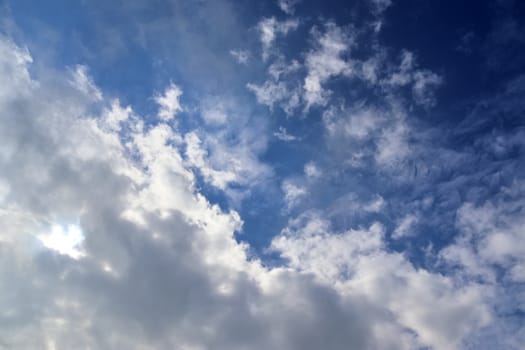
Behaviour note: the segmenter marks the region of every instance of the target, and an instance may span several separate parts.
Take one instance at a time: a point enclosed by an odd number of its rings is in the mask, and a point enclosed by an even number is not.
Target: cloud
[[[435,73],[422,69],[418,69],[415,58],[413,53],[405,50],[401,53],[401,62],[396,71],[392,73],[389,77],[382,82],[383,86],[397,87],[401,86],[412,85],[412,94],[414,102],[427,108],[433,107],[435,103],[434,93],[435,89],[443,84],[443,78]]]
[[[334,286],[341,294],[347,297],[363,296],[363,303],[371,303],[376,309],[372,317],[375,324],[372,335],[378,342],[380,348],[394,346],[401,348],[414,348],[428,346],[437,349],[457,348],[466,335],[488,324],[491,318],[488,308],[483,305],[483,287],[475,284],[459,284],[450,278],[421,269],[417,271],[402,255],[384,251],[384,228],[376,222],[367,228],[336,233],[330,232],[330,225],[320,212],[308,212],[290,221],[288,228],[272,241],[272,248],[282,254],[292,267],[312,274],[323,283]],[[389,332],[397,333],[397,337],[391,339]],[[426,308],[433,304],[432,310]],[[454,319],[453,325],[448,321]]]
[[[351,62],[345,60],[342,55],[348,52],[353,44],[354,40],[351,33],[337,26],[333,22],[329,22],[325,25],[324,32],[314,29],[313,34],[316,43],[316,47],[307,54],[305,61],[305,65],[308,71],[307,75],[304,80],[304,97],[307,109],[315,105],[326,105],[330,91],[323,88],[323,84],[331,78],[341,75],[348,76],[352,73],[353,69]]]
[[[283,21],[279,21],[274,17],[268,17],[270,18],[265,18],[258,23],[257,28],[260,34],[260,40],[262,44],[263,50],[263,60],[267,60],[271,52],[273,44],[276,39],[278,35],[286,35],[290,31],[296,30],[299,25],[299,21],[295,19],[288,19]]]
[[[304,165],[304,171],[305,175],[309,178],[317,178],[321,176],[322,176],[322,172],[314,162],[311,161]]]
[[[374,11],[375,11],[379,14],[380,14],[386,10],[386,9],[392,5],[392,0],[370,0],[370,4],[372,5]]]
[[[207,125],[216,126],[220,126],[225,124],[228,120],[228,115],[232,108],[228,102],[218,97],[212,97],[202,101],[200,109],[201,115],[204,121]]]
[[[87,67],[82,65],[77,65],[73,71],[72,69],[72,78],[69,82],[73,85],[83,93],[88,96],[89,96],[95,100],[101,100],[102,96],[101,92],[95,85],[91,78],[89,76],[87,71]]]
[[[231,56],[233,56],[238,63],[246,65],[248,64],[248,61],[250,57],[250,55],[249,51],[240,49],[237,49],[233,50],[233,48],[230,52]]]
[[[169,120],[173,118],[177,113],[183,110],[179,101],[182,94],[182,90],[175,84],[171,83],[165,90],[164,94],[155,96],[155,100],[159,106],[158,116],[163,120]]]
[[[86,66],[49,70],[39,61],[36,75],[29,51],[0,36],[0,76],[5,84],[0,91],[0,286],[0,310],[0,345],[16,348],[73,348],[79,345],[96,349],[318,349],[519,348],[524,332],[520,314],[523,303],[523,183],[500,180],[519,177],[520,168],[511,162],[523,150],[523,129],[492,129],[488,116],[520,114],[523,79],[508,85],[508,95],[496,98],[504,113],[499,113],[492,100],[485,101],[455,130],[420,130],[421,124],[412,115],[414,104],[430,109],[435,103],[434,91],[445,79],[431,71],[419,68],[413,53],[403,51],[399,61],[388,62],[387,50],[359,31],[329,23],[311,31],[311,47],[291,58],[278,55],[274,41],[297,28],[302,19],[282,21],[272,18],[263,19],[258,27],[268,63],[266,80],[259,84],[240,82],[272,111],[275,105],[291,115],[301,108],[312,109],[311,121],[318,117],[324,139],[301,144],[297,159],[285,159],[287,172],[296,164],[299,178],[284,177],[265,162],[268,139],[273,135],[283,141],[307,140],[294,129],[271,130],[266,119],[223,91],[214,95],[199,94],[194,108],[188,102],[195,92],[172,83],[153,98],[159,107],[158,120],[152,122],[96,84]],[[237,200],[258,186],[265,192],[269,181],[280,187],[289,212],[297,213],[271,242],[270,251],[277,261],[261,261],[248,241],[260,239],[259,232],[242,228],[254,209]],[[412,235],[432,241],[436,235],[445,248],[429,246],[423,257],[392,248],[392,240]],[[481,129],[491,130],[488,137],[476,137],[470,145],[448,145],[446,139]],[[223,58],[231,64],[231,55],[242,64],[248,61],[247,51],[233,50]],[[370,39],[372,53],[354,49],[358,38]],[[339,78],[352,79],[351,93],[334,86]],[[171,120],[183,110],[192,115],[177,128]],[[391,1],[372,1],[378,12],[383,12]],[[454,222],[459,235],[452,238],[445,227]],[[287,219],[269,214],[262,219],[272,223]],[[384,221],[396,224],[389,238]],[[216,62],[195,53],[195,61]],[[270,235],[275,226],[264,226],[265,235]],[[181,105],[182,88],[189,99]],[[144,6],[134,2],[129,5],[142,10]],[[371,98],[361,97],[365,87]],[[214,19],[208,29],[219,27]],[[191,28],[182,24],[179,33]],[[345,218],[344,228],[336,221]],[[150,28],[164,25],[155,21]]]
[[[272,110],[277,103],[287,115],[292,115],[296,109],[300,106],[301,100],[301,91],[300,87],[288,81],[289,76],[298,72],[301,67],[298,61],[294,60],[287,64],[281,58],[271,64],[268,68],[268,73],[271,77],[260,85],[249,83],[245,86],[255,94],[258,103],[268,106]]]
[[[374,199],[367,203],[362,209],[368,212],[374,212],[376,213],[381,211],[385,206],[385,201],[383,197],[379,195],[376,195]]]
[[[299,138],[295,136],[288,133],[285,127],[280,126],[278,130],[279,131],[274,132],[274,136],[278,139],[285,142],[295,141]]]
[[[509,188],[503,189],[504,193],[512,193],[510,200],[504,201],[497,197],[480,205],[476,205],[472,203],[465,203],[458,209],[458,219],[457,223],[462,233],[457,239],[456,244],[450,246],[442,251],[442,257],[452,263],[461,264],[464,268],[464,272],[473,276],[481,277],[490,282],[494,282],[497,273],[492,267],[499,266],[505,270],[506,276],[510,281],[518,283],[525,281],[523,271],[525,264],[523,257],[524,238],[521,232],[523,221],[519,213],[523,205],[522,200],[518,197],[525,187],[519,182],[514,184]]]
[[[300,0],[278,0],[278,4],[280,9],[284,12],[289,15],[293,15],[295,12],[295,8],[300,2]]]
[[[352,108],[334,105],[326,109],[323,114],[323,125],[326,131],[327,142],[336,146],[346,144],[344,156],[352,159],[351,164],[356,167],[362,167],[367,165],[372,161],[386,169],[398,168],[402,164],[411,156],[412,151],[407,140],[412,129],[407,122],[407,114],[400,99],[390,99],[384,102],[388,107],[370,105],[360,102],[355,103]]]
[[[414,234],[414,225],[418,224],[419,219],[417,215],[413,214],[408,214],[401,219],[392,234],[392,238],[395,239],[399,239]]]
[[[186,151],[186,155],[190,164],[198,168],[206,180],[208,182],[220,189],[224,190],[229,184],[237,180],[236,174],[227,170],[216,170],[210,167],[208,160],[208,155],[206,151],[202,149],[201,142],[196,133],[192,132],[185,135]]]
[[[294,207],[299,204],[302,198],[307,195],[307,191],[302,187],[290,181],[283,181],[281,188],[284,193],[285,197],[284,198],[287,208],[290,209]]]

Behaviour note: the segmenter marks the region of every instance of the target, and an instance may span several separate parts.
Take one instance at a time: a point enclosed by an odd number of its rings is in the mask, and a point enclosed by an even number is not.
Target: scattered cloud
[[[163,95],[159,95],[155,96],[155,100],[159,107],[158,116],[163,120],[169,120],[173,118],[176,114],[183,110],[180,101],[180,97],[182,94],[182,90],[176,85],[171,83],[166,89]]]
[[[231,57],[232,55],[238,63],[242,64],[247,65],[250,57],[250,54],[248,50],[237,49],[234,49],[230,50]]]
[[[304,167],[304,171],[305,175],[309,178],[317,178],[321,176],[322,176],[322,172],[314,162],[310,161],[311,162],[306,163]]]
[[[465,103],[462,96],[436,95],[437,88],[445,88],[450,62],[442,62],[438,73],[420,65],[418,44],[400,52],[382,43],[381,25],[397,26],[392,0],[369,0],[354,10],[369,12],[352,26],[344,26],[346,14],[331,20],[323,16],[294,17],[299,0],[277,0],[281,13],[269,13],[250,30],[242,30],[245,23],[256,23],[249,9],[220,0],[205,5],[184,1],[154,10],[143,2],[129,2],[119,10],[124,23],[131,18],[136,29],[102,28],[116,48],[90,44],[80,26],[73,46],[51,24],[39,24],[46,36],[75,51],[62,60],[57,44],[44,53],[29,35],[30,49],[0,34],[0,197],[0,285],[10,286],[0,291],[0,344],[10,348],[73,348],[79,345],[95,349],[350,349],[519,349],[525,340],[523,321],[525,268],[523,152],[525,148],[523,124],[525,77],[518,74],[509,78],[519,65],[512,60],[502,77],[492,77],[519,39],[520,21],[503,17],[483,44],[477,32],[463,38],[460,49],[474,59],[498,37],[502,41],[490,58],[498,64],[485,77],[492,90],[477,86],[481,92]],[[136,74],[144,83],[115,86],[107,82],[121,76],[119,52],[126,52],[126,61],[134,69],[146,60],[133,58],[136,46],[151,59],[151,68]],[[153,91],[168,73],[179,78],[159,92]],[[80,59],[88,65],[61,66]],[[263,58],[253,54],[260,41]],[[164,38],[177,36],[174,44]]]
[[[280,9],[285,13],[289,15],[293,15],[295,12],[295,7],[299,4],[301,0],[278,0],[278,4]]]
[[[316,43],[315,48],[308,53],[305,60],[305,65],[308,71],[307,75],[304,80],[304,97],[307,109],[315,105],[326,105],[330,91],[323,89],[323,84],[331,78],[339,75],[348,76],[352,73],[353,69],[351,62],[345,60],[342,55],[348,52],[353,44],[354,40],[351,33],[344,29],[337,26],[333,22],[329,22],[325,25],[324,32],[317,29],[313,29],[313,35]]]
[[[302,198],[307,195],[307,191],[302,187],[290,181],[284,181],[281,186],[282,191],[283,191],[285,196],[284,198],[286,205],[288,209],[292,208],[299,204]]]
[[[260,40],[262,44],[263,52],[263,60],[267,60],[272,52],[272,47],[276,38],[280,35],[285,35],[289,32],[297,29],[299,25],[299,21],[295,19],[289,19],[282,21],[277,20],[275,17],[268,17],[270,18],[265,18],[258,23],[257,28],[260,34]]]
[[[288,133],[285,127],[280,126],[278,130],[279,131],[274,132],[274,136],[278,139],[285,142],[296,141],[298,140],[298,137],[295,136]]]
[[[392,239],[400,239],[404,237],[410,236],[415,234],[414,227],[419,221],[419,217],[414,214],[408,214],[401,219],[398,223],[395,229],[392,234]]]

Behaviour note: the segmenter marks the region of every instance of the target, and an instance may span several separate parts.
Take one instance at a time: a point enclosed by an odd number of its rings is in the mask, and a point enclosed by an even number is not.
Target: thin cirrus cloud
[[[78,12],[75,16],[95,16],[86,30],[79,20],[74,41],[65,44],[75,55],[49,55],[18,14],[40,17],[14,2],[7,4],[0,42],[0,176],[0,343],[8,348],[177,349],[519,349],[523,343],[524,211],[522,96],[525,86],[522,72],[502,76],[496,87],[467,97],[448,92],[461,58],[435,65],[426,46],[396,45],[390,34],[410,20],[397,18],[407,4],[373,0],[324,15],[333,4],[318,8],[322,16],[306,14],[317,5],[304,1],[279,0],[265,10],[224,1],[200,4],[179,0],[158,3],[162,10],[141,0],[120,6],[107,4],[103,11],[118,11],[121,20],[110,24],[97,10]],[[96,53],[105,43],[82,36],[92,30],[112,34],[122,45]],[[41,17],[42,34],[60,37],[69,24]],[[145,83],[140,86],[109,72],[132,63],[133,72]],[[513,17],[511,6],[500,3],[503,21]],[[479,69],[496,69],[484,62]],[[489,37],[484,45],[498,45]]]

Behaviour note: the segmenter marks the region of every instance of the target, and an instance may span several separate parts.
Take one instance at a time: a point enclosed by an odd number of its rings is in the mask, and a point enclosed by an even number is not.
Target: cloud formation
[[[58,76],[51,80],[34,80],[29,72],[30,55],[7,39],[2,39],[4,80],[18,87],[2,94],[2,239],[2,276],[20,293],[4,295],[1,341],[14,347],[32,347],[38,344],[59,348],[81,343],[94,348],[151,348],[181,346],[189,348],[257,348],[316,349],[324,343],[335,349],[353,346],[364,348],[425,344],[444,349],[455,344],[468,332],[484,324],[489,318],[475,285],[465,285],[456,290],[449,279],[423,271],[417,271],[399,255],[383,252],[383,228],[378,223],[365,230],[331,235],[329,224],[317,216],[299,217],[271,244],[274,249],[291,262],[288,266],[267,268],[257,259],[249,259],[247,246],[234,240],[234,233],[242,229],[242,220],[235,211],[226,212],[208,202],[195,188],[195,174],[186,166],[182,151],[186,143],[189,160],[203,171],[206,164],[195,133],[181,134],[163,121],[148,126],[127,106],[101,98],[93,99],[93,90],[86,90],[84,84],[68,85],[70,80]],[[49,242],[58,234],[72,235],[73,245],[83,252],[76,255],[51,244],[40,245],[39,234],[50,231]],[[421,291],[413,289],[410,308],[394,296],[412,289],[411,285],[429,285]],[[440,328],[447,318],[468,309],[458,321],[463,327]],[[443,304],[430,321],[428,305]],[[103,112],[98,116],[89,113],[93,103],[100,104]],[[300,192],[287,185],[291,205]],[[211,181],[220,181],[222,174],[210,172]],[[391,294],[385,294],[384,283],[391,283]],[[390,280],[392,275],[404,276],[399,280]],[[173,96],[171,84],[165,96]],[[12,115],[22,105],[16,119]],[[84,241],[76,240],[81,233]]]
[[[150,5],[140,1],[101,4],[103,14],[118,13],[121,23],[105,23],[102,17],[91,18],[112,44],[105,50],[82,37],[79,19],[73,53],[54,61],[54,56],[18,33],[0,36],[0,202],[0,347],[28,349],[68,349],[80,346],[95,349],[437,349],[519,349],[525,340],[523,323],[525,267],[523,153],[525,149],[523,122],[525,79],[518,74],[465,102],[446,90],[444,104],[436,93],[454,79],[445,63],[441,67],[409,44],[415,39],[392,43],[393,21],[387,14],[403,12],[405,5],[387,0],[369,0],[352,5],[352,26],[345,15],[329,20],[329,4],[316,16],[303,16],[314,5],[293,0],[275,1],[267,10],[220,0],[211,3],[179,0]],[[125,62],[138,76],[141,84],[119,80]],[[39,30],[50,43],[57,30]]]

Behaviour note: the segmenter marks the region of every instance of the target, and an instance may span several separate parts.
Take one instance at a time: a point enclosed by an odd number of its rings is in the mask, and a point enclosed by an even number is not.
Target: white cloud
[[[180,103],[180,97],[182,94],[182,90],[176,85],[171,83],[165,90],[163,95],[159,95],[155,96],[155,100],[159,106],[158,114],[159,118],[166,121],[171,119],[179,112],[183,110]]]
[[[246,65],[248,64],[248,61],[250,57],[250,55],[249,51],[240,49],[233,49],[229,51],[232,57],[233,56],[238,63]]]
[[[258,23],[257,28],[260,34],[260,38],[263,48],[263,60],[267,60],[271,53],[273,44],[276,39],[278,35],[286,35],[290,31],[297,29],[299,25],[299,21],[295,19],[289,19],[282,21],[278,21],[274,16],[269,18],[265,18]]]
[[[278,4],[281,10],[287,14],[289,15],[293,15],[295,11],[295,8],[300,1],[301,0],[278,0]]]
[[[462,265],[466,274],[483,278],[492,283],[497,273],[492,266],[499,266],[505,269],[509,280],[520,283],[524,281],[522,272],[525,265],[525,238],[523,234],[524,220],[519,214],[514,214],[524,204],[518,195],[523,192],[523,184],[515,183],[511,188],[505,189],[515,198],[505,201],[489,201],[479,206],[469,203],[464,203],[458,211],[458,219],[457,224],[463,233],[457,239],[456,243],[443,250],[441,254],[444,259],[452,263]]]
[[[208,182],[220,189],[224,190],[231,183],[237,180],[236,174],[228,170],[215,170],[209,166],[208,155],[206,151],[202,149],[201,141],[195,132],[191,132],[185,135],[186,151],[186,155],[190,164],[198,168]]]
[[[304,171],[305,175],[309,178],[317,178],[321,176],[322,174],[322,172],[314,162],[310,161],[311,162],[306,163],[304,167]]]
[[[374,322],[378,325],[372,330],[374,339],[381,339],[386,329],[392,329],[397,335],[396,339],[388,338],[380,347],[398,347],[415,348],[427,346],[437,349],[451,349],[460,347],[462,338],[488,324],[491,318],[488,308],[483,303],[483,287],[474,284],[458,285],[456,281],[438,274],[434,274],[422,269],[416,270],[402,255],[384,251],[384,228],[378,223],[372,224],[369,228],[336,233],[330,232],[330,224],[323,218],[321,213],[309,212],[292,221],[287,229],[272,241],[272,248],[281,253],[289,262],[292,267],[312,274],[321,281],[335,287],[344,297],[363,297],[362,303],[370,302],[377,307]],[[404,333],[405,328],[414,333]]]
[[[74,70],[71,71],[72,77],[70,83],[73,85],[83,93],[91,98],[96,101],[102,99],[102,95],[100,91],[96,86],[89,75],[88,76],[87,67],[82,65],[77,65]]]
[[[105,121],[108,128],[115,131],[119,131],[121,128],[121,124],[129,119],[133,112],[131,106],[122,107],[119,100],[117,98],[111,102],[111,109],[106,110]]]
[[[384,208],[386,204],[384,199],[381,195],[376,195],[374,199],[364,205],[363,210],[370,212],[378,213],[379,212]]]
[[[230,112],[231,106],[220,98],[216,96],[215,98],[205,99],[201,105],[200,109],[202,118],[207,125],[218,126],[222,125],[226,123],[228,119],[228,115]]]
[[[85,255],[83,254],[81,245],[84,238],[80,228],[76,225],[69,225],[65,228],[59,225],[53,225],[51,228],[51,232],[38,235],[38,239],[43,243],[43,245],[50,249],[55,250],[61,254],[66,255],[74,259],[80,258]]]
[[[248,89],[252,91],[255,95],[258,103],[268,106],[272,110],[277,103],[288,115],[292,115],[294,111],[300,106],[301,92],[299,86],[291,86],[287,80],[289,75],[296,73],[301,67],[298,61],[294,60],[288,64],[281,59],[272,63],[268,68],[268,72],[271,78],[266,81],[261,85],[250,83],[246,85]]]
[[[281,188],[284,193],[285,197],[284,198],[287,208],[292,208],[299,204],[302,198],[308,194],[305,188],[293,183],[293,182],[287,180],[282,183]]]
[[[288,132],[285,127],[280,126],[278,130],[279,131],[274,132],[274,134],[273,135],[278,139],[285,142],[295,141],[299,138],[295,136],[288,133]]]
[[[340,148],[344,143],[347,161],[357,167],[362,166],[366,160],[371,158],[375,160],[377,164],[387,169],[392,169],[403,163],[412,154],[408,141],[411,130],[406,120],[406,113],[401,101],[390,97],[388,108],[381,108],[357,102],[351,109],[344,106],[332,106],[323,112],[323,125],[327,132],[327,140]]]
[[[392,166],[400,163],[411,153],[408,142],[408,138],[409,128],[404,120],[396,120],[388,128],[383,129],[380,137],[377,142],[377,151],[375,155],[375,158],[378,163],[385,166]]]
[[[353,43],[353,39],[350,33],[330,22],[325,25],[325,29],[324,34],[315,29],[313,32],[316,43],[316,47],[307,54],[305,62],[308,72],[304,80],[304,98],[307,109],[315,105],[326,105],[330,91],[323,88],[323,84],[331,78],[341,75],[348,76],[352,73],[353,69],[352,63],[343,59],[343,54],[349,51]]]
[[[419,219],[418,215],[413,214],[409,214],[405,216],[398,222],[398,223],[395,229],[392,234],[392,238],[395,239],[399,239],[414,234],[414,226],[418,223]]]
[[[273,109],[274,103],[282,101],[286,99],[290,96],[290,92],[284,83],[280,82],[266,81],[264,84],[259,86],[251,83],[247,83],[247,88],[255,93],[256,98],[259,103],[266,105],[271,109]]]

